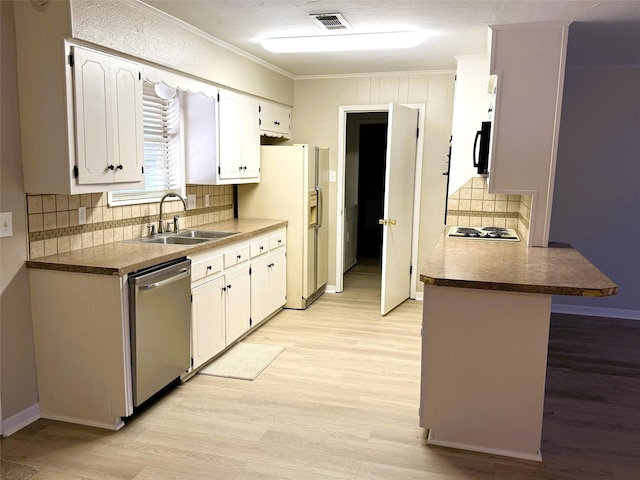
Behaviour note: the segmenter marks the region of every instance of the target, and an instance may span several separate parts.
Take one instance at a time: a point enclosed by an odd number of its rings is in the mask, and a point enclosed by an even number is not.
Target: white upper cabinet
[[[489,191],[499,193],[533,194],[533,201],[529,242],[529,246],[546,246],[548,241],[562,100],[568,32],[568,24],[552,22],[497,26],[492,27],[492,47],[490,73],[497,76],[497,91],[495,101],[489,169]]]
[[[190,184],[224,184],[257,183],[260,179],[260,132],[257,100],[249,96],[219,89],[215,99],[201,93],[183,92],[181,98],[183,108],[184,130],[186,182]]]
[[[134,183],[128,188],[134,188],[143,181],[143,137],[142,84],[138,64],[80,47],[72,47],[72,61],[74,96],[77,182],[84,185],[95,184]]]
[[[219,94],[219,147],[218,184],[245,183],[257,183],[260,179],[260,145],[259,106],[257,100],[248,96],[220,89]]]
[[[291,112],[290,108],[269,102],[262,101],[260,104],[260,131],[262,135],[276,137],[289,138],[291,129]]]

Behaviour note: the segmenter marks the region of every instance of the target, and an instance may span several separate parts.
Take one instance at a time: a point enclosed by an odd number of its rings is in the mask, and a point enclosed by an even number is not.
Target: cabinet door
[[[286,303],[286,258],[284,249],[280,249],[252,263],[251,278],[251,315],[253,326],[262,321]]]
[[[192,368],[196,368],[205,363],[218,353],[224,349],[226,343],[225,332],[225,305],[224,298],[225,278],[221,276],[192,289],[192,359],[193,363]]]
[[[284,306],[286,302],[286,253],[284,249],[280,249],[271,255],[272,260],[271,263],[272,265],[269,272],[270,276],[269,281],[269,288],[271,303],[271,309],[270,314],[279,308]]]
[[[143,181],[144,143],[143,112],[142,85],[138,66],[134,63],[111,57],[113,80],[113,111],[112,120],[115,137],[114,142],[114,152],[115,176],[114,181],[118,183],[139,182]]]
[[[260,137],[258,111],[258,103],[249,97],[220,89],[219,113],[220,154],[218,168],[219,183],[246,183],[259,180],[260,152]]]
[[[262,103],[260,107],[260,128],[263,135],[289,138],[290,134],[290,109],[270,104]]]
[[[143,145],[142,85],[137,64],[87,49],[74,46],[73,50],[74,60],[73,74],[74,86],[74,103],[76,147],[76,164],[78,168],[78,184],[135,183],[143,181]]]
[[[114,137],[111,108],[110,79],[111,71],[107,56],[102,54],[81,48],[73,47],[74,63],[73,71],[74,77],[74,94],[76,149],[76,162],[78,169],[78,182],[83,184],[113,183],[115,171],[113,144]]]
[[[271,255],[267,255],[252,263],[251,270],[251,316],[253,324],[257,324],[266,318],[269,314],[270,303],[269,296],[269,275],[270,277],[269,266],[271,263]]]
[[[251,305],[251,294],[250,283],[249,264],[225,276],[226,284],[226,341],[227,345],[236,340],[250,329]]]

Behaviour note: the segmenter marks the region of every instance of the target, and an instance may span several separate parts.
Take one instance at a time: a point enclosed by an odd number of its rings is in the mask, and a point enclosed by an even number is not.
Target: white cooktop
[[[477,239],[482,240],[507,241],[520,241],[517,232],[513,229],[498,227],[480,227],[458,226],[451,226],[447,234],[447,238]]]

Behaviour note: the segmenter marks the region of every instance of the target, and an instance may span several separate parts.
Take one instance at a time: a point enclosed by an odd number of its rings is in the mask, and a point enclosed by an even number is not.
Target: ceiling
[[[551,0],[465,1],[447,0],[164,0],[140,0],[143,2],[297,77],[302,76],[456,69],[455,55],[487,55],[488,25],[551,21],[604,22],[640,21],[640,1],[584,0],[559,1]],[[348,33],[368,33],[376,31],[435,30],[438,34],[414,49],[386,51],[278,54],[265,51],[257,40],[268,37],[318,35],[329,34],[308,15],[320,13],[341,13],[353,28]]]

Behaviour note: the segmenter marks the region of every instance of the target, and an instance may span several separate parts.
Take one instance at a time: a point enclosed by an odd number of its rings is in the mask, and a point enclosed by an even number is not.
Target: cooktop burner
[[[520,241],[520,240],[515,230],[499,227],[476,227],[454,226],[449,229],[447,237],[452,238],[480,239],[487,240]]]

